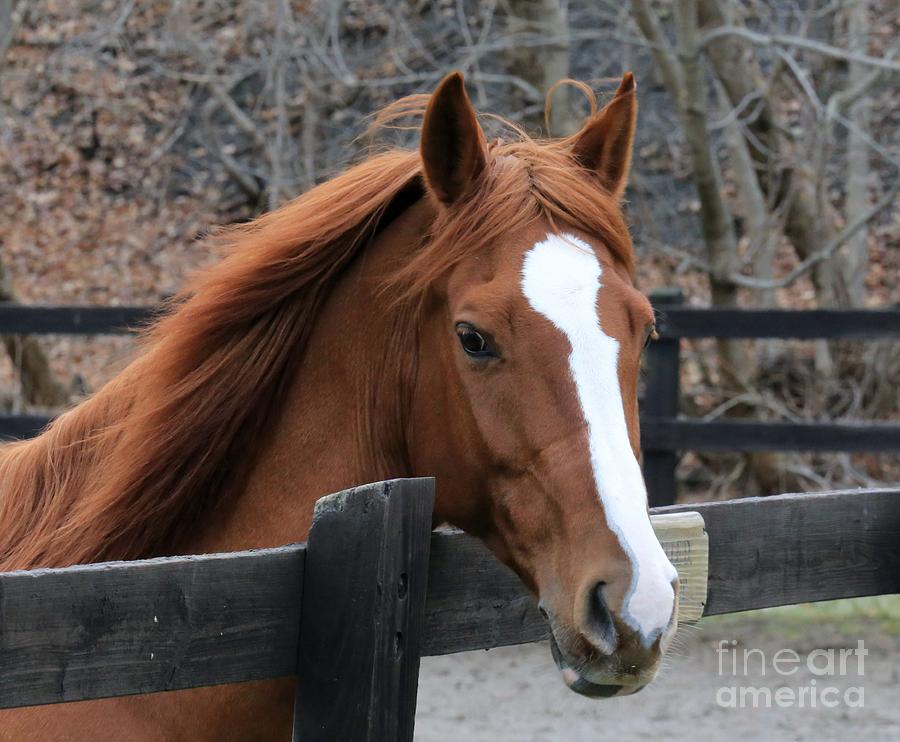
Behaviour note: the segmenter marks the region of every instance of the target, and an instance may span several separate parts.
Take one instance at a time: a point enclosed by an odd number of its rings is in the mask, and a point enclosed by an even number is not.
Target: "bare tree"
[[[869,128],[870,102],[865,96],[861,96],[848,108],[848,119],[851,124],[848,132],[847,159],[846,211],[849,215],[863,213],[869,205],[869,148],[864,137]],[[864,225],[857,233],[848,239],[842,255],[841,272],[844,276],[845,303],[851,306],[863,306],[865,299],[865,279],[868,267],[868,228]],[[849,50],[860,55],[866,53],[868,45],[869,0],[856,0],[845,5]],[[852,88],[864,85],[870,70],[864,62],[852,61],[849,65],[848,84]]]
[[[543,46],[511,46],[507,51],[508,66],[511,73],[519,75],[541,94],[537,101],[525,100],[524,93],[520,92],[521,105],[530,112],[523,120],[523,124],[533,133],[541,131],[556,136],[567,135],[576,132],[580,122],[570,99],[571,92],[565,85],[555,88],[550,101],[548,121],[544,120],[544,100],[556,82],[570,77],[570,60],[569,27],[566,15],[565,3],[560,0],[509,0],[508,32],[513,36],[528,36],[542,35],[554,41]]]
[[[64,220],[85,256],[105,255],[103,271],[68,281],[72,295],[153,301],[155,280],[174,290],[186,265],[204,264],[193,237],[211,223],[246,219],[307,189],[352,161],[366,144],[356,138],[372,112],[403,95],[428,92],[450,69],[461,69],[479,109],[503,114],[532,133],[566,134],[578,126],[582,104],[575,92],[559,86],[553,93],[549,127],[544,119],[546,94],[559,79],[572,76],[594,85],[634,68],[640,84],[642,122],[628,209],[635,226],[642,278],[679,281],[696,296],[707,288],[715,306],[856,305],[867,300],[864,283],[883,282],[892,260],[884,247],[897,232],[885,216],[900,187],[889,91],[900,69],[883,15],[886,2],[754,3],[737,0],[590,0],[443,0],[439,2],[291,3],[286,0],[158,4],[119,0],[117,8],[92,0],[73,11],[64,4],[0,0],[0,50],[14,38],[8,31],[25,18],[13,42],[15,92],[1,98],[14,126],[0,133],[0,176],[24,179],[14,196],[31,222],[16,224],[19,247],[4,256],[19,285],[19,268]],[[879,346],[862,365],[839,345],[820,344],[819,371],[834,363],[833,387],[821,397],[842,402],[816,408],[780,399],[785,378],[806,367],[787,357],[785,344],[719,343],[713,353],[689,349],[686,373],[698,380],[692,403],[697,414],[800,418],[817,414],[875,414],[896,400],[894,350]],[[818,465],[741,458],[727,475],[720,463],[703,464],[730,486],[746,488],[748,468],[766,491],[778,476],[833,476]],[[92,241],[105,215],[124,207],[140,204],[140,216],[98,245]],[[92,194],[82,212],[37,208],[50,182],[59,194]],[[18,365],[39,370],[39,345],[9,347]],[[57,137],[57,159],[33,159],[47,130]],[[381,132],[387,141],[414,147],[415,131]],[[484,118],[489,137],[508,135],[494,119]],[[82,258],[77,250],[56,257],[66,269]],[[123,197],[108,181],[140,182]],[[107,288],[111,274],[123,277],[123,292]],[[45,100],[57,100],[38,120],[34,114]],[[848,357],[856,389],[845,386]],[[70,142],[90,129],[86,146]],[[124,288],[139,273],[140,291]],[[121,84],[125,98],[103,92]],[[124,100],[135,116],[120,116]],[[848,466],[849,482],[863,481]],[[819,387],[797,397],[815,398]],[[28,67],[39,59],[40,76]],[[129,140],[131,127],[144,133]]]
[[[874,205],[870,203],[868,165],[873,143],[868,131],[867,103],[858,92],[895,68],[894,60],[870,55],[866,37],[867,3],[853,3],[847,11],[850,42],[847,49],[800,36],[747,30],[740,15],[747,8],[727,0],[675,0],[670,32],[676,41],[672,44],[659,10],[648,0],[631,0],[631,13],[673,102],[688,151],[698,196],[712,304],[736,307],[741,297],[763,307],[775,304],[775,291],[811,274],[819,306],[858,305],[864,298],[862,283],[867,271],[866,224],[892,201],[899,187],[895,184]],[[800,51],[851,65],[847,81],[824,104],[809,72],[797,55]],[[828,171],[832,161],[835,123],[848,129],[847,162],[848,179],[843,219],[829,197]],[[756,368],[734,343],[720,343],[720,370],[734,389],[748,393],[757,386]],[[772,456],[749,457],[750,469],[766,489],[777,479],[780,463]],[[775,276],[772,262],[779,239],[786,239],[796,251],[797,263],[786,275]],[[723,412],[741,418],[759,411],[751,393],[742,404],[729,405]],[[784,100],[802,101],[806,117],[790,120]],[[825,342],[818,345],[820,369],[831,369],[831,355]],[[770,53],[765,74],[757,52],[760,48]],[[714,123],[709,101],[718,103],[719,119]],[[720,144],[724,142],[728,157],[720,158]],[[726,181],[732,185],[736,198],[727,194]],[[839,110],[850,107],[851,114],[845,119]]]

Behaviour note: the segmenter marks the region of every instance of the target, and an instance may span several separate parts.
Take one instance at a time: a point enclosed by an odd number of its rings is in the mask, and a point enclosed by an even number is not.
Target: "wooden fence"
[[[685,308],[679,291],[668,289],[650,295],[658,312],[659,340],[647,346],[647,380],[641,413],[644,471],[651,505],[672,505],[677,497],[676,468],[681,450],[726,451],[835,451],[900,452],[900,424],[872,422],[840,423],[757,422],[741,420],[694,421],[679,416],[680,382],[680,340],[701,338],[900,339],[900,309],[876,310],[734,310]],[[0,304],[0,334],[126,334],[150,321],[158,311],[155,307],[42,307]],[[22,438],[36,434],[49,422],[50,416],[36,414],[0,415],[0,438]]]
[[[28,306],[0,302],[0,335],[85,335],[130,334],[149,323],[159,311],[157,307],[147,306],[114,307],[110,306]],[[0,440],[19,439],[36,435],[53,418],[45,414],[0,414]]]
[[[528,592],[512,572],[495,560],[478,541],[460,532],[430,532],[434,480],[416,479],[376,483],[319,500],[308,543],[247,552],[169,558],[0,574],[0,709],[297,675],[294,738],[308,740],[412,740],[419,657],[537,641],[547,637],[547,628]],[[704,616],[784,604],[900,592],[900,488],[748,499],[654,510],[655,516],[696,511],[704,518],[708,544]],[[683,552],[683,543],[668,544],[669,553]]]
[[[677,495],[676,469],[680,452],[687,450],[722,451],[803,451],[900,452],[900,424],[871,422],[761,422],[741,420],[693,420],[679,417],[681,339],[714,338],[763,338],[857,340],[900,339],[900,309],[870,310],[739,310],[686,308],[679,290],[667,289],[650,294],[658,317],[659,341],[650,344],[646,352],[646,383],[641,416],[641,433],[644,462],[643,467],[651,505],[658,506],[675,503]]]

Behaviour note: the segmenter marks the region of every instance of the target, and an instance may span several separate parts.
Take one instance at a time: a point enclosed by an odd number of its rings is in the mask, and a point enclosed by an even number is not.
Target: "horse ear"
[[[454,72],[445,77],[431,96],[422,125],[420,150],[427,185],[436,198],[441,202],[448,205],[460,199],[472,188],[484,170],[486,162],[484,136],[464,87],[463,78],[460,73]]]
[[[614,97],[605,107],[589,119],[579,133],[575,135],[572,147],[574,156],[582,166],[595,172],[604,186],[618,199],[624,192],[630,168],[637,114],[636,84],[632,72],[626,72]]]

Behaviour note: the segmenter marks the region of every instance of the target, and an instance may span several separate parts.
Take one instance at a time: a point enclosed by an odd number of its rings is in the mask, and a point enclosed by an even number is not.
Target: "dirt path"
[[[900,740],[900,637],[872,626],[855,626],[850,632],[804,623],[802,636],[797,635],[796,626],[779,629],[778,625],[715,623],[682,638],[679,655],[652,685],[636,696],[597,702],[574,695],[562,685],[545,644],[492,650],[422,660],[416,735],[421,742],[466,740],[491,742],[635,740],[639,739],[690,740],[864,740],[868,742]],[[759,688],[760,703],[780,688],[783,702],[795,697],[788,707],[778,708],[774,695],[770,708],[726,708],[719,701],[729,702],[728,692],[719,689],[735,687],[739,705],[740,687]],[[776,653],[785,648],[796,650],[799,660],[790,676],[777,673],[771,664]],[[854,649],[861,638],[865,644],[863,675],[857,675],[857,657],[847,652],[844,676],[839,673],[839,648]],[[837,647],[833,656],[835,672],[828,672],[828,654],[820,653],[812,660],[819,676],[807,667],[811,651]],[[811,708],[812,689],[832,688],[824,698],[839,705],[827,709],[819,696],[815,708]],[[720,640],[737,640],[737,655],[717,653]],[[742,665],[744,648],[761,650],[750,655],[746,675]],[[792,666],[789,652],[781,655],[781,670],[788,671]],[[859,692],[847,689],[862,687],[862,708],[852,706],[859,702]],[[768,663],[766,674],[761,675],[760,656]],[[736,656],[739,675],[732,673]],[[752,691],[744,701],[752,706]],[[804,708],[798,707],[803,692]]]

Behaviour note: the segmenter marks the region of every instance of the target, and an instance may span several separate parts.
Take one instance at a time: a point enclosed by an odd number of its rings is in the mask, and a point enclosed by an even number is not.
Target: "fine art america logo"
[[[864,688],[861,680],[864,675],[864,662],[868,652],[862,640],[858,641],[856,648],[815,649],[804,656],[792,649],[783,648],[768,654],[760,648],[739,648],[736,640],[719,640],[716,651],[718,658],[718,675],[725,681],[716,693],[716,703],[723,708],[834,708],[840,706],[855,708],[864,708]],[[752,677],[760,681],[758,685],[741,684]],[[835,682],[833,678],[851,678],[851,681]]]

